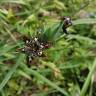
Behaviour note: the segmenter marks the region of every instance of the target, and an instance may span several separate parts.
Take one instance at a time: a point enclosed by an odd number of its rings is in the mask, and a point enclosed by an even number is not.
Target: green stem
[[[85,94],[87,90],[90,83],[93,72],[95,70],[96,66],[96,57],[93,63],[93,65],[88,75],[86,80],[80,93],[80,96],[85,96]]]

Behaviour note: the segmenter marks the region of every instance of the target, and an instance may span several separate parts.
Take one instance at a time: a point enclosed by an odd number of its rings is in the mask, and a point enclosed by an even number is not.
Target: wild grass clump
[[[96,1],[88,0],[50,0],[1,0],[0,3],[0,96],[78,96],[95,96],[96,94],[95,90],[96,82],[95,78],[96,58],[96,21],[96,14],[95,5]],[[43,56],[34,55],[34,57],[31,53],[36,49],[38,44],[36,43],[35,49],[33,47],[28,50],[29,54],[23,54],[20,50],[24,47],[25,42],[24,43],[22,38],[25,36],[31,40],[38,36],[39,42],[43,47],[47,46],[49,47],[42,50]],[[64,22],[64,17],[71,17],[72,26],[65,27]],[[30,67],[28,67],[27,63],[26,58],[30,54],[33,57]],[[62,30],[62,26],[66,29],[67,30]],[[41,33],[37,36],[38,31]],[[29,48],[29,45],[25,47]],[[34,46],[33,42],[31,45]]]

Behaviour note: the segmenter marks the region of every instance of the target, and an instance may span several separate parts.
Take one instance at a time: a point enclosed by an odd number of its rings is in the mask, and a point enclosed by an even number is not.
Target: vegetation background
[[[96,74],[95,70],[96,66],[96,0],[0,0],[0,96],[96,96]],[[63,34],[57,43],[53,46],[46,50],[45,51],[45,57],[38,57],[34,58],[32,66],[29,68],[26,63],[26,55],[21,53],[22,52],[17,52],[17,49],[22,47],[23,45],[22,36],[34,36],[34,32],[35,32],[44,25],[46,30],[49,26],[52,30],[57,27],[58,24],[60,24],[60,18],[63,17],[67,17],[65,16],[71,17],[73,23],[74,24],[67,29],[68,32],[67,37]]]

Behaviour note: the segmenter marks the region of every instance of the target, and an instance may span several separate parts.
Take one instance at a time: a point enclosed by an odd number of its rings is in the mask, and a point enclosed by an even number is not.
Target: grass
[[[39,78],[41,78],[39,79],[46,83],[50,86],[59,91],[64,95],[67,96],[69,96],[67,92],[63,89],[59,87],[55,84],[43,76],[37,72],[31,69],[31,71],[29,68],[25,68],[25,71],[27,71],[34,75],[35,76]]]
[[[96,1],[88,0],[50,0],[1,0],[0,3],[0,96],[56,96],[95,96],[96,91],[94,87],[91,83],[93,83],[96,81],[92,81],[92,76],[94,75],[96,66],[96,14],[95,5]],[[43,34],[42,39],[44,41],[51,41],[53,45],[48,49],[44,50],[44,57],[35,57],[30,67],[27,66],[26,61],[26,55],[19,51],[18,53],[18,50],[24,46],[24,43],[22,39],[23,36],[34,37],[36,34],[36,32],[41,29]],[[71,17],[72,21],[72,26],[71,26],[67,28],[68,34],[62,33],[62,30],[61,17],[67,17],[65,16]]]
[[[92,75],[96,67],[96,58],[93,63],[92,69],[90,71],[85,82],[81,91],[81,92],[80,96],[85,96],[85,94],[87,90],[91,80]]]
[[[11,68],[9,72],[5,75],[5,77],[1,83],[0,88],[0,90],[1,92],[3,88],[12,76],[18,67],[19,67],[20,63],[18,62],[21,62],[22,58],[21,54],[19,57],[18,55],[18,59],[16,63],[13,67],[14,68]]]

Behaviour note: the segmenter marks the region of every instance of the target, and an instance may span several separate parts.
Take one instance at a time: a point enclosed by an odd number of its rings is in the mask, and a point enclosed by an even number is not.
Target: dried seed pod
[[[63,33],[64,31],[67,35],[67,30],[66,30],[70,25],[71,27],[72,23],[71,18],[67,17],[64,17],[63,20],[63,27],[62,25]]]
[[[45,44],[45,42],[41,42],[41,39],[40,41],[38,37],[30,38],[29,38],[25,36],[23,36],[23,40],[25,43],[23,48],[21,48],[21,52],[22,52],[27,55],[26,56],[27,65],[30,66],[31,65],[33,60],[34,60],[35,57],[41,57],[44,56],[42,57],[46,56],[43,54],[43,50],[49,48],[49,46],[50,44],[46,42]]]
[[[33,59],[34,58],[30,56],[26,56],[26,60],[28,67],[30,67],[32,63]]]

